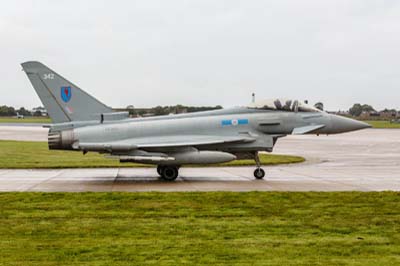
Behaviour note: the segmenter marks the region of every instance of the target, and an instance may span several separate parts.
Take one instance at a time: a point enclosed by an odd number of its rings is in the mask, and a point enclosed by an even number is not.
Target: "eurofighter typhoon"
[[[260,167],[259,152],[271,152],[278,139],[290,134],[333,134],[363,129],[371,126],[363,122],[327,113],[301,101],[277,99],[251,103],[242,107],[176,115],[139,118],[129,118],[128,112],[116,112],[40,62],[30,61],[21,64],[24,70],[45,107],[53,123],[49,126],[48,141],[49,149],[82,151],[84,155],[88,152],[98,152],[117,158],[122,162],[134,162],[157,165],[157,171],[163,180],[172,181],[178,177],[180,166],[187,164],[210,164],[227,162],[238,159],[251,158],[255,160],[257,166],[254,172],[254,177],[261,180],[266,172]]]

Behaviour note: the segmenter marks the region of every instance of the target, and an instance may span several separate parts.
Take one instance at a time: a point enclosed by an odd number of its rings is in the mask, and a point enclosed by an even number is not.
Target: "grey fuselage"
[[[221,143],[216,144],[186,145],[201,151],[220,151],[235,154],[236,158],[247,158],[246,154],[261,151],[271,152],[278,138],[293,133],[295,129],[304,128],[305,132],[300,134],[333,134],[356,130],[368,127],[365,123],[320,111],[310,112],[297,112],[277,110],[265,110],[242,107],[186,114],[128,119],[113,121],[106,120],[86,122],[85,126],[68,129],[69,134],[65,134],[63,148],[68,149],[103,152],[118,156],[129,155],[146,155],[153,156],[158,154],[175,156],[188,148],[184,145],[180,147],[172,146],[137,148],[131,143],[142,143],[148,140],[155,139],[159,142],[175,140],[184,140],[190,142],[191,136],[207,136],[230,137],[234,136],[245,137],[248,141]],[[95,147],[91,149],[90,143],[110,143],[109,146]],[[75,143],[86,143],[86,148],[81,148]],[[312,130],[307,128],[319,125],[318,129]],[[140,162],[153,163],[141,158]],[[116,147],[128,147],[126,148],[114,148]]]

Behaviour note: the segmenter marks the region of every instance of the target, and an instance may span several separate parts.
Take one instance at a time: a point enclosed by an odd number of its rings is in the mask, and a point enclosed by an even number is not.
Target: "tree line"
[[[158,106],[150,108],[134,108],[133,106],[129,106],[126,108],[119,108],[114,110],[119,111],[127,111],[133,116],[156,115],[167,115],[172,113],[175,114],[188,112],[195,112],[213,110],[222,109],[222,106],[219,105],[215,106],[198,106],[200,107],[192,106],[177,105],[173,106]],[[0,106],[0,116],[16,116],[17,114],[25,116],[42,116],[43,107],[34,108],[35,111],[32,112],[23,107],[17,109],[11,106],[2,105],[4,106]]]
[[[23,107],[21,107],[18,109],[15,108],[11,106],[2,105],[1,107],[0,105],[0,116],[16,116],[17,114],[25,116],[42,116],[42,112],[39,110],[32,112]]]
[[[219,105],[215,106],[186,106],[182,105],[166,106],[158,106],[150,108],[135,108],[134,106],[130,105],[125,108],[117,109],[115,110],[122,111],[128,111],[131,116],[135,116],[156,115],[165,115],[174,114],[187,113],[213,110],[222,109],[222,106]]]

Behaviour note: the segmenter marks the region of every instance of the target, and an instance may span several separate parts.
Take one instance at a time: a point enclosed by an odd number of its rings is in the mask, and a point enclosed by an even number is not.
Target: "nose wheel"
[[[257,168],[255,169],[254,173],[254,177],[259,180],[263,179],[265,175],[265,171],[261,168],[260,158],[259,160],[258,152],[255,152],[254,157],[254,159],[256,163]]]
[[[265,175],[265,171],[261,168],[257,168],[254,172],[254,177],[257,179],[263,179]]]

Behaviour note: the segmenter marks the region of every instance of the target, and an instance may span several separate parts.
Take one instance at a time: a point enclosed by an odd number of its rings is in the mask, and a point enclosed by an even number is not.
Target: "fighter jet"
[[[119,159],[120,163],[133,162],[157,165],[157,172],[163,180],[172,181],[178,177],[180,166],[190,164],[210,164],[227,162],[238,159],[251,158],[256,161],[255,179],[263,179],[265,172],[260,165],[259,152],[272,152],[278,139],[291,134],[334,134],[368,128],[369,124],[340,116],[330,114],[307,104],[302,101],[286,99],[276,99],[250,103],[241,107],[185,114],[139,118],[129,118],[128,112],[116,112],[40,62],[30,61],[21,64],[24,70],[51,118],[53,124],[49,125],[48,146],[50,150],[70,150],[84,152],[97,152]]]

